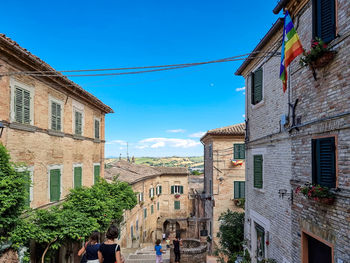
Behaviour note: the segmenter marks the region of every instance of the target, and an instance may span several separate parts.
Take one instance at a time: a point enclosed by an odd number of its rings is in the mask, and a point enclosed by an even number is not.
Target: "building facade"
[[[34,208],[62,200],[72,187],[91,186],[104,170],[104,135],[105,121],[104,117],[106,113],[111,113],[112,109],[76,84],[57,72],[47,64],[4,35],[0,35],[0,46],[1,50],[0,59],[1,70],[0,87],[1,98],[0,103],[0,121],[5,127],[0,140],[9,151],[13,162],[24,164],[19,170],[30,174],[32,181],[28,203]],[[39,76],[34,75],[41,71],[50,72]],[[17,74],[23,71],[35,73],[29,74]]]
[[[239,199],[245,198],[245,147],[244,143],[245,127],[245,123],[210,130],[200,139],[204,147],[204,192],[203,197],[205,200],[205,218],[208,218],[207,227],[208,233],[212,238],[214,247],[219,245],[217,235],[220,225],[219,218],[222,213],[228,210],[243,212],[243,210],[238,203]]]

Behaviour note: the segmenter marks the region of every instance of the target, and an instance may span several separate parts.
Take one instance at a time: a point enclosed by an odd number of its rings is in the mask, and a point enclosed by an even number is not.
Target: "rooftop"
[[[206,134],[204,134],[200,140],[202,141],[205,137],[209,135],[236,136],[244,136],[245,134],[245,123],[240,123],[238,124],[232,125],[214,129],[210,130],[207,131]]]

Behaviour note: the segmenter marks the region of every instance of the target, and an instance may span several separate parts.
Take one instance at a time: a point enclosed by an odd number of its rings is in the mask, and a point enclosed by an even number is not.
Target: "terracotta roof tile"
[[[230,136],[231,135],[244,136],[245,134],[245,123],[241,123],[233,125],[232,125],[214,129],[210,130],[209,129],[203,137],[202,135],[201,142],[206,136],[211,135],[226,135]]]

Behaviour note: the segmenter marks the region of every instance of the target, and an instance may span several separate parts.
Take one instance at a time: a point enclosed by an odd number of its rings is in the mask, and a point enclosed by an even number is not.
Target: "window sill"
[[[80,140],[84,140],[84,137],[82,135],[78,135],[74,134],[73,137],[73,139]]]
[[[251,104],[251,108],[254,110],[255,109],[257,109],[261,107],[265,104],[264,101],[264,99],[258,103],[254,105],[255,104]]]
[[[13,129],[22,130],[22,131],[35,132],[37,128],[34,126],[28,124],[24,124],[15,122],[16,123],[10,123],[9,127]]]
[[[254,190],[260,193],[265,193],[265,190],[262,188],[257,188],[253,187]]]
[[[93,142],[96,143],[101,143],[101,140],[96,138],[95,138]]]
[[[50,129],[48,131],[49,136],[50,135],[60,137],[64,137],[64,133],[63,132]]]

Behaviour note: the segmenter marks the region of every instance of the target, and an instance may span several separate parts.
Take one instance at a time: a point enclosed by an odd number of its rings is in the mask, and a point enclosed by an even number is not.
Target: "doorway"
[[[303,232],[303,237],[302,241],[303,241],[302,247],[303,251],[303,263],[333,263],[332,254],[333,256],[333,246],[327,242],[313,235],[307,234]]]

